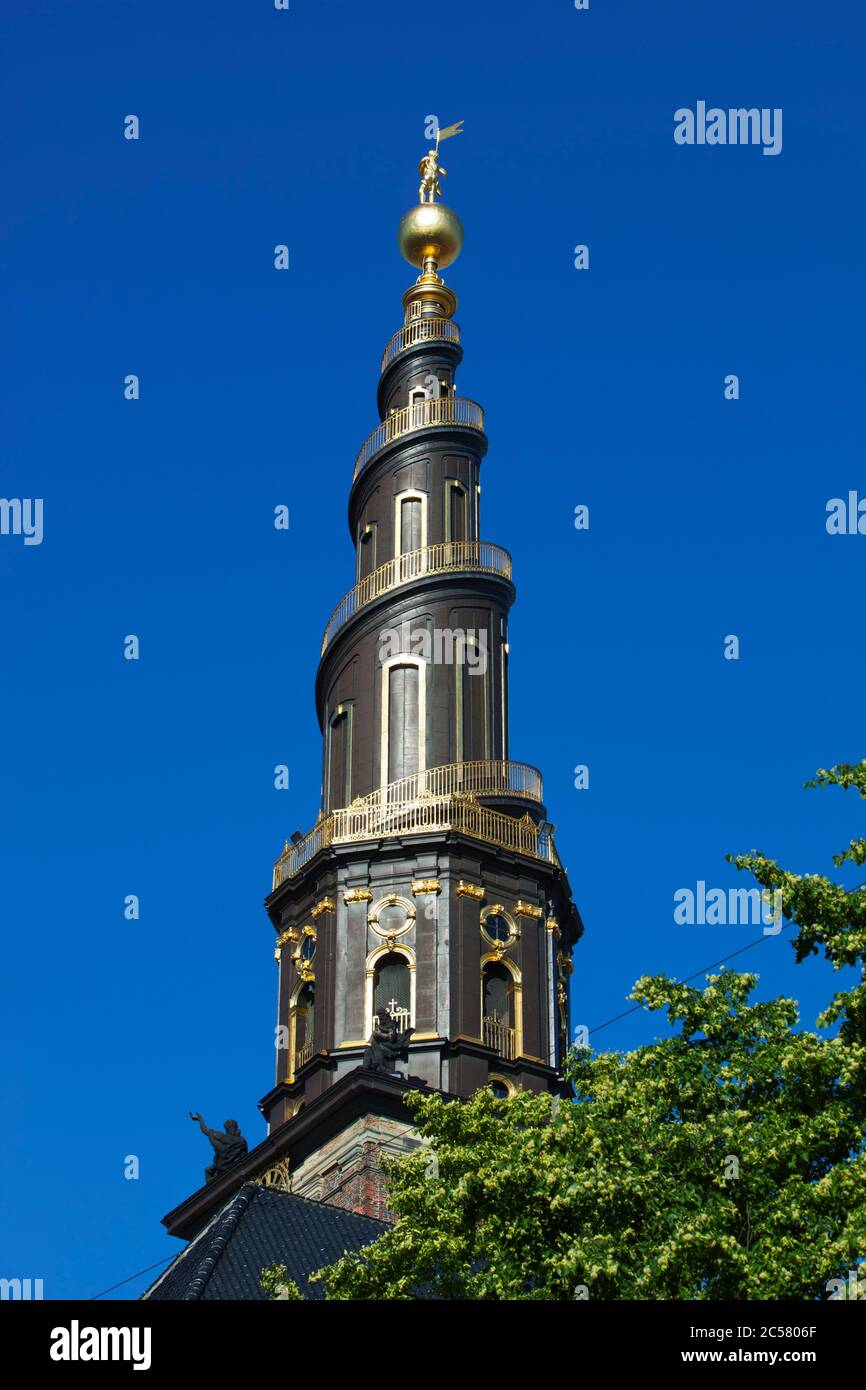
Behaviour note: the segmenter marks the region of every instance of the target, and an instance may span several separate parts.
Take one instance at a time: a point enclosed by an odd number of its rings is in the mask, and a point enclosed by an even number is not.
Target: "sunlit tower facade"
[[[464,232],[458,215],[440,200],[439,144],[453,126],[421,160],[418,201],[399,222],[398,248],[419,274],[402,295],[403,320],[382,353],[376,397],[379,421],[358,450],[349,487],[348,520],[355,561],[354,581],[325,624],[314,686],[322,738],[322,805],[314,827],[289,841],[276,862],[266,910],[275,930],[279,979],[276,1083],[259,1104],[269,1135],[240,1167],[234,1183],[254,1175],[309,1197],[377,1216],[385,1212],[386,1195],[378,1160],[382,1151],[403,1151],[414,1143],[405,1092],[421,1085],[463,1098],[488,1085],[504,1098],[520,1089],[560,1093],[568,1034],[571,952],[583,929],[556,849],[537,768],[511,757],[508,721],[508,620],[515,593],[510,554],[482,532],[481,472],[488,445],[482,406],[462,393],[463,355],[456,296],[441,274],[459,256]],[[369,1041],[389,1020],[410,1035],[405,1054],[388,1069],[370,1066]],[[186,1233],[232,1185],[226,1176],[204,1206],[193,1197],[175,1214],[178,1234]],[[334,541],[332,573],[338,591],[341,548]]]

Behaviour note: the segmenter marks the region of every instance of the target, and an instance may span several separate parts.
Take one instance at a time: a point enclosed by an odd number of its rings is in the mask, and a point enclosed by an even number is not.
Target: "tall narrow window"
[[[394,1017],[403,1028],[410,1025],[410,972],[407,960],[397,953],[391,952],[380,959],[375,968],[373,988],[373,1013],[382,1024],[387,1016]]]
[[[377,567],[377,523],[373,522],[362,527],[359,533],[357,551],[357,577],[359,581],[365,578]]]
[[[400,566],[400,579],[404,581],[423,571],[424,557],[417,553],[427,547],[427,494],[415,488],[409,488],[397,493],[394,500],[394,557],[412,555],[412,559]]]
[[[458,762],[490,758],[489,680],[489,655],[486,629],[482,629],[478,638],[466,635],[462,648],[455,656],[455,757]]]
[[[419,771],[419,747],[423,732],[420,727],[419,694],[419,681],[423,674],[418,665],[392,666],[388,671],[387,688],[388,711],[387,716],[388,757],[386,781],[390,782]]]
[[[484,968],[482,979],[482,1036],[485,1045],[507,1058],[513,1058],[516,1054],[516,1037],[514,999],[514,981],[512,975],[502,964],[488,963]]]
[[[418,498],[409,498],[402,501],[400,509],[400,553],[404,554],[421,548],[423,544],[422,535],[422,500]]]
[[[446,541],[462,542],[468,539],[468,499],[465,486],[450,478],[446,483],[445,514],[445,537]]]
[[[352,705],[341,705],[336,708],[329,721],[328,734],[326,804],[329,810],[349,806],[351,799],[352,721]]]
[[[508,737],[507,714],[508,709],[507,686],[509,647],[506,621],[500,618],[500,712],[501,716],[500,755],[502,759],[507,760],[509,755],[508,751],[509,745]]]
[[[293,1011],[293,1027],[294,1071],[299,1070],[313,1056],[314,1040],[314,988],[310,983],[302,988]]]

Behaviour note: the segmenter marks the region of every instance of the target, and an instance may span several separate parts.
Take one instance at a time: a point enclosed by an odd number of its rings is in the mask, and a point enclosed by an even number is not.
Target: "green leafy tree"
[[[262,1270],[261,1286],[271,1300],[299,1300],[304,1301],[304,1296],[296,1283],[288,1278],[285,1265],[275,1263]]]
[[[794,1030],[799,1013],[793,999],[751,1002],[757,976],[725,970],[699,990],[663,976],[640,978],[630,997],[652,1011],[665,1011],[676,1033],[630,1053],[573,1051],[566,1068],[576,1096],[572,1104],[524,1092],[504,1102],[485,1089],[463,1103],[417,1093],[408,1100],[425,1147],[390,1164],[389,1200],[397,1223],[373,1244],[317,1273],[330,1299],[646,1299],[826,1299],[829,1279],[842,1278],[866,1255],[866,990],[866,888],[851,890],[818,875],[795,876],[756,852],[731,858],[768,890],[782,889],[784,914],[797,929],[794,945],[798,961],[821,949],[836,968],[860,965],[861,983],[836,995],[818,1025],[841,1024],[834,1038]],[[811,784],[853,787],[866,797],[865,763],[821,770]],[[866,863],[866,841],[859,839],[835,859],[836,865]]]

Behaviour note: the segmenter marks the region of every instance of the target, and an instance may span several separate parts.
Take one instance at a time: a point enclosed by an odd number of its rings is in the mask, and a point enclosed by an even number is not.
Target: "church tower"
[[[460,1098],[489,1085],[505,1098],[519,1088],[558,1093],[568,1040],[568,996],[572,948],[583,931],[545,809],[540,771],[511,757],[508,724],[508,617],[515,595],[511,558],[504,546],[484,536],[480,503],[482,463],[487,449],[483,408],[463,392],[463,346],[455,313],[458,299],[441,274],[459,256],[464,232],[458,215],[438,199],[440,141],[459,129],[451,127],[421,161],[419,200],[399,223],[398,248],[419,274],[402,296],[403,322],[383,349],[377,392],[378,423],[363,441],[355,459],[348,499],[349,530],[355,553],[355,579],[325,624],[314,690],[322,741],[322,805],[314,827],[287,844],[277,860],[266,910],[275,930],[279,979],[276,1083],[260,1103],[269,1135],[234,1171],[189,1199],[165,1220],[174,1234],[190,1235],[235,1186],[251,1178],[372,1216],[385,1215],[385,1192],[378,1156],[414,1145],[404,1094],[423,1085]],[[409,1036],[403,1060],[377,1064],[370,1038],[393,1029]]]

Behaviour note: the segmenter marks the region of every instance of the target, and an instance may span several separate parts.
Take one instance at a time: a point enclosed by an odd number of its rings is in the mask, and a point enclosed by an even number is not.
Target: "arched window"
[[[380,758],[381,785],[424,770],[426,765],[426,664],[420,658],[394,657],[382,664],[382,706]]]
[[[371,952],[366,961],[365,1002],[365,1038],[370,1038],[377,1015],[381,1022],[387,1016],[394,1016],[402,1027],[414,1026],[416,1005],[415,994],[415,957],[411,947],[399,945],[381,945]]]
[[[395,557],[405,556],[427,546],[427,495],[415,489],[408,489],[395,495],[395,540],[394,551]],[[411,570],[400,567],[400,579],[404,580],[413,577],[417,570],[418,557],[416,557]]]
[[[352,704],[339,704],[329,719],[327,746],[326,791],[326,805],[329,810],[348,806],[351,801],[352,721]]]
[[[373,982],[373,1013],[381,1022],[388,1016],[396,1018],[404,1027],[408,1026],[411,1018],[411,997],[409,964],[406,957],[393,951],[379,958],[374,967]]]
[[[292,1009],[291,1028],[291,1042],[293,1069],[293,1075],[312,1058],[314,1046],[314,1012],[315,992],[313,984],[307,983],[300,990]]]
[[[500,962],[494,961],[485,963],[482,973],[482,1037],[484,1044],[510,1060],[517,1055],[517,1040],[515,988],[515,980],[510,970]]]
[[[400,554],[405,554],[411,551],[421,548],[422,520],[422,502],[417,497],[403,500],[400,511]]]
[[[507,685],[509,646],[506,620],[500,617],[500,697],[501,731],[500,758],[508,760],[508,741],[507,712],[508,708]]]
[[[358,537],[357,554],[357,578],[359,582],[370,574],[377,566],[377,522],[371,522],[360,528]]]
[[[489,657],[486,628],[476,637],[466,634],[455,660],[455,760],[459,762],[490,758],[489,679]]]
[[[463,542],[468,539],[468,495],[465,487],[456,479],[447,479],[445,487],[445,541]]]

